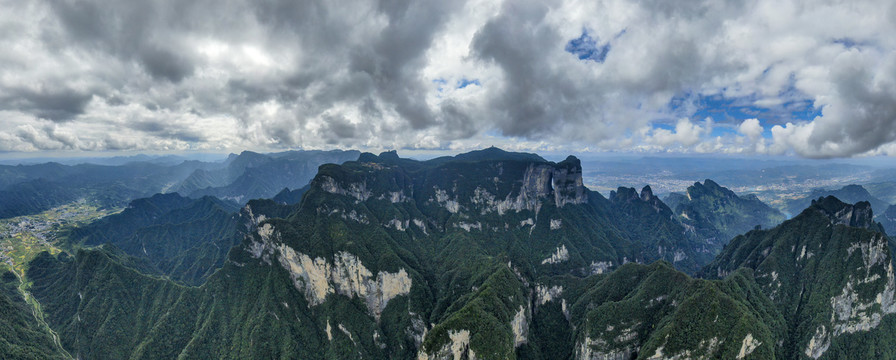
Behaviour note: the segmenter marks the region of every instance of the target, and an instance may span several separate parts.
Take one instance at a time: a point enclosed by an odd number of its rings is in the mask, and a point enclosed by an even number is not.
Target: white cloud
[[[497,141],[540,149],[563,147],[602,150],[791,153],[814,158],[889,152],[896,138],[896,45],[895,3],[884,1],[737,1],[515,0],[420,1],[401,4],[371,0],[329,1],[154,1],[132,2],[98,1],[69,2],[0,0],[0,49],[0,151],[78,150],[251,149],[353,147],[386,148],[466,148]],[[816,119],[758,118],[741,121],[692,122],[701,95],[751,99],[751,105],[777,110],[794,101],[808,101],[823,111]],[[603,62],[579,60],[563,48],[584,31],[610,49]],[[734,128],[737,134],[712,135],[713,126]],[[479,84],[458,88],[462,80],[477,80]],[[677,98],[683,106],[669,106]],[[770,128],[770,140],[761,135]]]
[[[760,123],[757,119],[753,118],[744,120],[738,127],[738,132],[742,134],[751,140],[757,140],[762,134],[764,130]]]
[[[710,134],[712,130],[712,120],[708,118],[704,121],[704,126],[691,122],[688,118],[683,118],[678,120],[673,130],[658,128],[648,129],[645,133],[645,142],[649,144],[657,145],[663,148],[668,148],[677,145],[688,148],[700,142],[703,137]]]

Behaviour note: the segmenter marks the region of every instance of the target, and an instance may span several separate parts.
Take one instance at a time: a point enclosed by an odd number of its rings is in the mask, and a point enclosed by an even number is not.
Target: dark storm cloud
[[[36,117],[56,121],[67,121],[83,113],[87,105],[91,100],[94,94],[87,92],[81,92],[71,89],[55,89],[51,90],[46,88],[34,89],[20,88],[18,89],[6,89],[7,93],[0,98],[0,110],[15,110],[32,114]]]
[[[494,63],[502,69],[507,79],[501,92],[493,101],[492,106],[505,112],[499,124],[501,129],[505,134],[513,136],[524,136],[548,130],[556,122],[558,114],[554,112],[556,102],[567,99],[554,92],[566,92],[573,96],[568,80],[551,71],[551,65],[545,57],[535,55],[561,40],[556,31],[542,23],[550,8],[539,2],[530,1],[506,2],[500,15],[490,21],[477,32],[472,44],[473,51],[479,58]]]
[[[354,125],[346,118],[339,116],[327,116],[326,119],[327,129],[324,135],[332,140],[341,139],[350,139],[356,137],[356,130]]]
[[[152,77],[159,79],[166,79],[173,82],[179,82],[185,77],[193,74],[193,65],[190,61],[167,49],[152,46],[148,46],[141,50],[140,59],[142,64]]]

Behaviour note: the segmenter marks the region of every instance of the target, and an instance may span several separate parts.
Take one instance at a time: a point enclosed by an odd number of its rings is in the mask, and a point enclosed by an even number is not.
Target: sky
[[[610,152],[767,155],[812,158],[839,158],[875,155],[896,156],[896,35],[896,1],[756,1],[472,0],[353,0],[41,1],[0,0],[0,137],[0,153],[121,152],[223,152],[347,148],[366,150],[459,151],[495,145],[506,149],[542,152]]]

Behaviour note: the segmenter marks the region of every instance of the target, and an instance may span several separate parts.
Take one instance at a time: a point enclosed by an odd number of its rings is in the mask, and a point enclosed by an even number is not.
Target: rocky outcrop
[[[642,189],[640,195],[640,199],[643,201],[647,202],[651,202],[656,198],[653,193],[651,188],[649,185],[645,185]]]
[[[565,245],[561,245],[561,246],[557,248],[553,254],[549,257],[543,260],[540,264],[557,264],[568,260],[570,255],[568,250]]]
[[[583,182],[580,161],[571,156],[559,164],[541,163],[533,163],[528,166],[523,174],[520,187],[517,193],[499,194],[493,194],[481,187],[477,187],[471,203],[480,207],[483,214],[490,212],[497,212],[500,216],[509,211],[519,211],[526,210],[538,212],[543,200],[552,200],[556,206],[562,207],[568,204],[581,204],[587,202],[586,191]],[[447,194],[442,194],[437,192],[435,200],[447,207]]]
[[[475,353],[470,347],[470,330],[448,330],[450,341],[441,348],[436,351],[429,353],[422,349],[418,352],[417,360],[459,360],[463,359],[470,360],[474,360],[478,358]]]
[[[514,337],[514,347],[518,347],[521,345],[526,343],[528,338],[529,321],[529,317],[527,309],[521,305],[518,311],[511,322],[511,327]]]
[[[371,197],[372,193],[368,188],[366,183],[362,182],[358,183],[352,183],[347,186],[343,186],[330,176],[319,176],[319,182],[321,189],[329,193],[343,195],[352,197],[359,201],[364,201]]]
[[[610,261],[606,261],[594,262],[593,260],[590,266],[590,274],[602,274],[609,271],[610,269],[613,265]]]
[[[752,333],[748,333],[743,340],[741,344],[741,347],[736,358],[736,359],[740,360],[745,358],[758,348],[762,343],[753,337]]]
[[[535,295],[536,305],[539,306],[543,305],[548,302],[553,301],[560,299],[563,291],[563,286],[554,286],[548,287],[544,285],[537,285],[535,290]]]
[[[561,207],[567,204],[581,204],[587,201],[583,183],[581,161],[573,156],[569,156],[563,161],[557,164],[552,173],[552,178],[554,193],[554,198],[556,206]]]
[[[626,360],[634,358],[637,354],[638,348],[630,346],[622,346],[617,348],[613,348],[605,341],[599,338],[586,337],[576,348],[575,359],[580,360]]]
[[[832,224],[836,224],[854,227],[867,228],[873,228],[875,225],[872,208],[869,202],[865,201],[859,202],[853,205],[844,203],[832,196],[817,199],[812,201],[812,208],[820,212],[828,217]]]

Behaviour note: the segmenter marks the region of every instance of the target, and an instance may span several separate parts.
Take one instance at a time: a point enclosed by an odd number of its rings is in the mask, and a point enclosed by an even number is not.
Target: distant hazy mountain
[[[882,226],[888,235],[892,238],[896,238],[896,205],[891,205],[886,208],[884,213],[877,216],[875,219],[880,222]]]
[[[301,200],[304,194],[309,189],[309,185],[298,189],[292,190],[285,188],[280,192],[272,198],[272,200],[279,203],[291,205],[294,204],[298,204]]]
[[[132,199],[149,196],[163,191],[173,184],[185,178],[191,173],[213,164],[194,161],[187,161],[174,166],[151,163],[131,163],[115,166],[84,164],[70,166],[53,163],[32,165],[0,166],[0,218],[4,218],[37,213],[81,199],[87,200],[102,206],[115,207],[124,206]]]
[[[238,155],[232,154],[219,168],[209,169],[198,169],[171,190],[194,198],[209,195],[244,203],[249,199],[264,198],[272,198],[285,188],[299,189],[307,185],[317,172],[318,166],[328,163],[340,164],[346,161],[356,160],[360,153],[356,151],[293,151],[280,153],[262,154],[246,151]]]
[[[785,220],[785,216],[778,211],[765,204],[754,195],[738,196],[732,191],[708,179],[702,184],[698,182],[688,188],[685,194],[671,193],[664,200],[674,210],[675,214],[686,228],[710,247],[713,254],[717,252],[732,238],[753,229],[758,226],[765,228],[770,228]]]
[[[878,182],[866,184],[861,185],[873,196],[889,204],[896,204],[896,182],[886,181],[888,182]]]
[[[811,204],[815,200],[821,197],[833,196],[845,202],[852,203],[863,201],[869,202],[876,213],[881,214],[886,210],[889,205],[888,203],[870,194],[863,186],[857,185],[848,185],[838,190],[816,189],[812,190],[807,196],[797,199],[791,200],[786,203],[786,207],[788,212],[793,215],[797,214]]]

